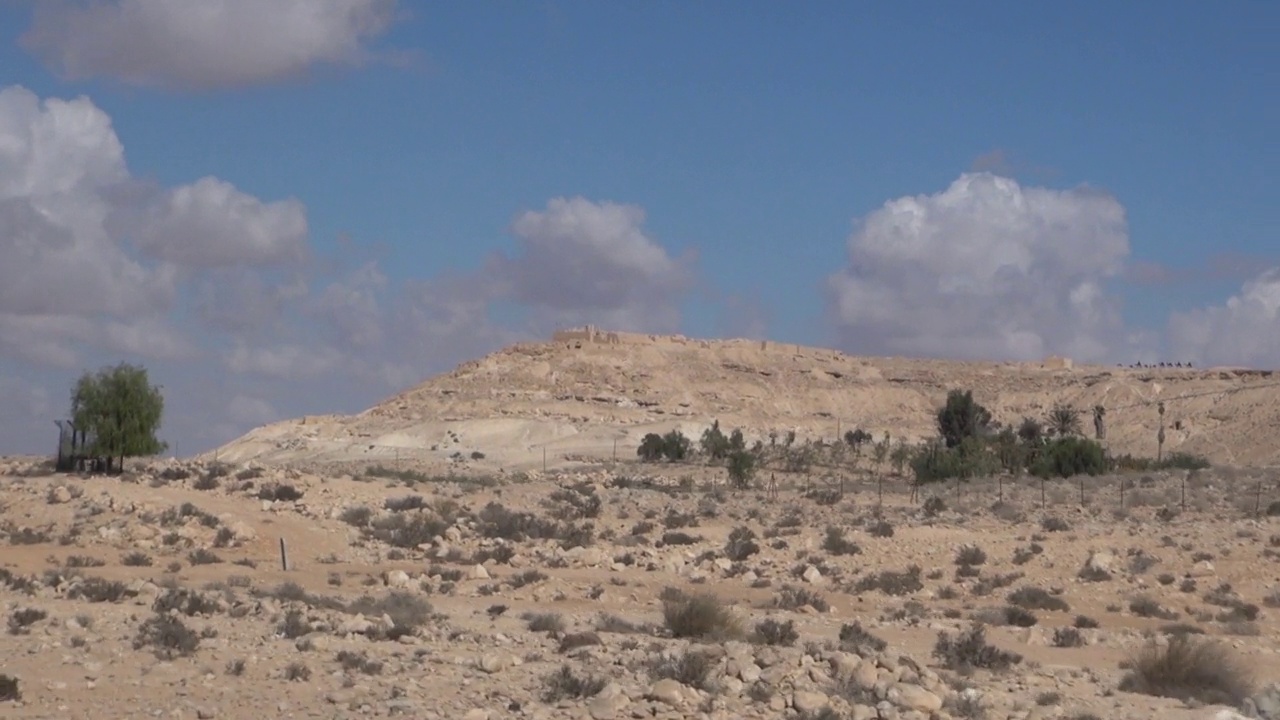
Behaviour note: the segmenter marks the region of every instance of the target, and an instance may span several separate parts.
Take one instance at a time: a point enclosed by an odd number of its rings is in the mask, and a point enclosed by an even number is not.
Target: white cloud
[[[352,64],[369,58],[366,42],[384,33],[394,21],[397,0],[132,0],[96,1],[91,3],[44,0],[37,6],[32,27],[21,37],[22,44],[64,77],[74,80],[108,76],[133,85],[201,89],[227,88],[283,80],[323,64]]]
[[[192,184],[172,189],[149,209],[140,223],[136,243],[141,250],[154,257],[177,264],[193,267],[284,264],[301,260],[305,255],[308,228],[305,207],[296,199],[266,203],[237,189],[231,184],[213,177],[204,177]]]
[[[316,347],[300,344],[279,344],[270,346],[252,347],[238,342],[226,355],[226,366],[235,373],[260,375],[283,380],[299,380],[312,379],[343,367],[343,357],[336,349],[325,347]]]
[[[529,211],[519,216],[510,227],[518,242],[517,256],[495,255],[485,270],[495,298],[513,301],[531,309],[541,323],[568,325],[591,323],[627,330],[673,330],[680,325],[679,301],[690,288],[693,277],[689,260],[677,261],[642,229],[646,215],[640,207],[607,202],[597,203],[581,197],[552,199],[543,212]]]
[[[1240,292],[1222,304],[1171,315],[1168,328],[1169,345],[1173,357],[1179,360],[1190,360],[1202,365],[1241,365],[1265,368],[1280,368],[1280,268],[1272,268],[1244,284]]]
[[[864,218],[848,241],[849,265],[827,279],[830,316],[844,345],[865,352],[965,358],[1037,359],[1051,353],[1064,353],[1081,360],[1104,360],[1128,342],[1115,300],[1106,294],[1104,283],[1122,273],[1129,248],[1125,210],[1112,196],[1090,189],[1055,190],[1020,186],[1016,181],[986,173],[963,174],[942,193],[894,199]]]
[[[236,394],[227,405],[227,415],[231,420],[240,425],[259,426],[280,419],[279,413],[271,404],[260,398],[246,396],[241,394]]]

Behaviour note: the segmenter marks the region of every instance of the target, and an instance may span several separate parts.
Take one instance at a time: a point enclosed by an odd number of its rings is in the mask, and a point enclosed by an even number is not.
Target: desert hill
[[[1280,380],[1270,372],[1238,369],[1140,368],[1073,365],[1068,362],[996,363],[849,356],[834,350],[750,340],[701,340],[682,337],[599,332],[590,329],[560,333],[550,342],[518,344],[466,363],[353,416],[310,416],[263,426],[205,456],[231,462],[302,465],[408,462],[418,464],[459,463],[515,470],[607,460],[632,458],[643,434],[678,428],[695,439],[714,418],[726,429],[742,428],[749,441],[794,431],[798,441],[835,438],[852,427],[914,441],[934,435],[934,415],[950,388],[970,389],[1001,423],[1017,423],[1024,415],[1042,418],[1058,402],[1082,409],[1082,426],[1092,436],[1091,407],[1106,406],[1107,444],[1114,454],[1155,455],[1159,401],[1166,403],[1166,450],[1199,453],[1218,463],[1248,466],[1280,465]]]

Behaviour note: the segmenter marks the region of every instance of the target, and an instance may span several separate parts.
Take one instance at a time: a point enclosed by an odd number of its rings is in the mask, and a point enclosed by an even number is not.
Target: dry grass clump
[[[1043,589],[1035,586],[1025,586],[1010,593],[1007,599],[1010,604],[1029,610],[1038,610],[1067,612],[1071,609],[1067,602]]]
[[[858,554],[862,552],[861,547],[856,543],[847,539],[845,529],[837,526],[830,526],[826,528],[826,533],[822,548],[831,555],[842,556]]]
[[[759,644],[779,646],[792,646],[800,636],[795,628],[794,621],[790,620],[782,622],[769,618],[757,623],[751,637],[752,641]]]
[[[716,663],[712,655],[703,651],[688,650],[678,655],[662,654],[648,662],[648,673],[652,680],[672,679],[688,687],[709,690],[709,676]]]
[[[199,645],[200,637],[175,617],[156,613],[141,625],[133,642],[134,650],[150,647],[158,659],[169,660],[194,654]]]
[[[743,561],[753,555],[759,553],[760,549],[755,541],[756,537],[755,533],[747,527],[741,526],[734,529],[730,534],[724,549],[725,556],[730,560],[737,562]]]
[[[557,613],[526,613],[521,617],[527,622],[526,628],[532,632],[539,632],[552,633],[563,632],[565,628],[565,623],[562,616]]]
[[[675,638],[701,638],[717,640],[735,639],[744,635],[741,621],[732,610],[717,597],[711,594],[689,595],[677,589],[669,588],[663,592],[663,613],[665,626]]]
[[[840,649],[866,657],[884,651],[887,647],[888,642],[866,630],[859,620],[849,624],[843,624],[839,632]]]
[[[878,573],[865,576],[858,580],[854,587],[855,593],[861,593],[877,590],[886,595],[895,596],[907,595],[923,589],[922,570],[919,565],[913,565],[904,571],[883,570]]]
[[[1127,663],[1128,674],[1121,680],[1120,689],[1124,691],[1183,700],[1194,700],[1208,704],[1226,704],[1238,706],[1253,692],[1255,681],[1245,664],[1224,645],[1187,634],[1179,634],[1168,637],[1167,645],[1151,641]]]
[[[821,594],[803,587],[788,585],[784,585],[773,598],[773,606],[780,609],[793,610],[808,606],[820,612],[827,612],[831,606]]]
[[[22,697],[20,690],[18,678],[4,674],[0,674],[0,701],[19,701]]]

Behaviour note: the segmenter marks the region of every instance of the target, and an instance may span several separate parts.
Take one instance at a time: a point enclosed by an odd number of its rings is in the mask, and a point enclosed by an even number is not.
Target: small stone
[[[828,706],[830,702],[828,696],[822,692],[798,690],[794,694],[792,700],[792,707],[797,711],[803,714],[815,714],[821,711]]]
[[[471,569],[470,578],[474,580],[485,580],[490,579],[490,575],[486,568],[482,565],[476,565]]]
[[[646,698],[674,707],[682,707],[685,701],[684,696],[684,688],[678,681],[667,678],[652,683],[646,693]]]
[[[917,685],[906,683],[899,683],[890,688],[887,699],[894,704],[907,709],[928,713],[939,711],[942,707],[942,701],[939,696]]]

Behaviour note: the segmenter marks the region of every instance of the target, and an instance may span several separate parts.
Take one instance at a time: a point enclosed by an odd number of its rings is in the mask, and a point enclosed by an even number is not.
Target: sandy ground
[[[802,478],[783,477],[777,492],[711,489],[724,470],[623,465],[558,476],[524,475],[494,484],[260,470],[208,479],[209,467],[196,463],[135,469],[123,478],[51,477],[16,459],[0,477],[4,529],[0,597],[7,619],[29,608],[46,614],[0,636],[0,673],[19,679],[22,700],[0,704],[3,718],[262,717],[602,718],[617,717],[794,718],[818,699],[839,717],[1208,718],[1216,708],[1119,690],[1124,660],[1172,623],[1189,623],[1224,645],[1260,688],[1280,677],[1275,603],[1280,602],[1280,530],[1265,510],[1276,499],[1271,476],[1259,515],[1244,478],[1259,479],[1261,471],[1209,470],[1191,477],[1186,511],[1181,509],[1185,473],[1130,477],[1126,509],[1117,504],[1122,477],[1090,479],[1083,508],[1074,481],[1049,484],[1043,511],[1036,481],[943,487],[913,502],[902,483],[891,478],[880,506],[874,482],[848,483],[844,498],[805,496]],[[673,638],[661,629],[624,633],[598,625],[601,613],[662,628],[664,588],[713,593],[751,628],[763,618],[794,622],[799,638],[789,646]],[[1025,658],[1011,670],[955,674],[931,653],[940,632],[961,632],[977,614],[991,622],[986,640]],[[586,546],[565,550],[563,538],[502,540],[488,537],[481,511],[492,503],[566,526],[593,526]],[[352,508],[369,507],[374,526],[390,517],[456,520],[423,545],[398,548],[368,536]],[[702,688],[663,685],[652,663],[692,647],[718,658]],[[156,617],[173,617],[201,639],[189,655],[160,658],[165,643],[138,643],[140,629]],[[1033,610],[1034,627],[1000,625],[1010,592],[1038,587],[1068,609]],[[609,681],[595,697],[546,700],[547,676],[562,667]],[[869,575],[920,566],[920,586],[898,597],[864,586]],[[530,631],[522,614],[560,614],[566,633],[593,631],[585,646],[562,650],[563,635]],[[838,641],[842,625],[855,620],[889,644],[883,652],[856,651]],[[178,589],[191,589],[211,603],[193,614],[155,612]],[[381,636],[405,603],[431,609],[401,638]],[[749,528],[760,550],[739,560],[727,558],[726,542],[735,528]],[[1078,615],[1097,621],[1078,647],[1055,647],[1055,631],[1076,624]],[[787,587],[813,592],[825,606],[776,607]],[[839,527],[860,552],[838,556],[823,546],[829,527]],[[965,544],[980,548],[986,559],[958,577],[957,553]],[[1109,579],[1088,582],[1078,575],[1092,555],[1111,568]],[[568,498],[598,498],[598,515],[575,518]],[[264,501],[259,493],[285,484],[301,492],[297,500]],[[393,511],[383,506],[406,495],[421,495],[424,508]],[[936,493],[946,509],[927,514],[921,503]],[[204,549],[220,561],[193,565],[192,552]],[[149,566],[125,565],[130,553],[146,554]],[[891,538],[873,532],[879,517],[894,529]],[[861,691],[840,678],[867,672]],[[279,565],[282,538],[291,559],[287,571]],[[281,583],[295,583],[307,594],[279,592]],[[290,609],[306,631],[287,630]],[[348,606],[365,594],[364,615]],[[1168,616],[1145,617],[1149,605]],[[684,476],[689,490],[671,489]]]

